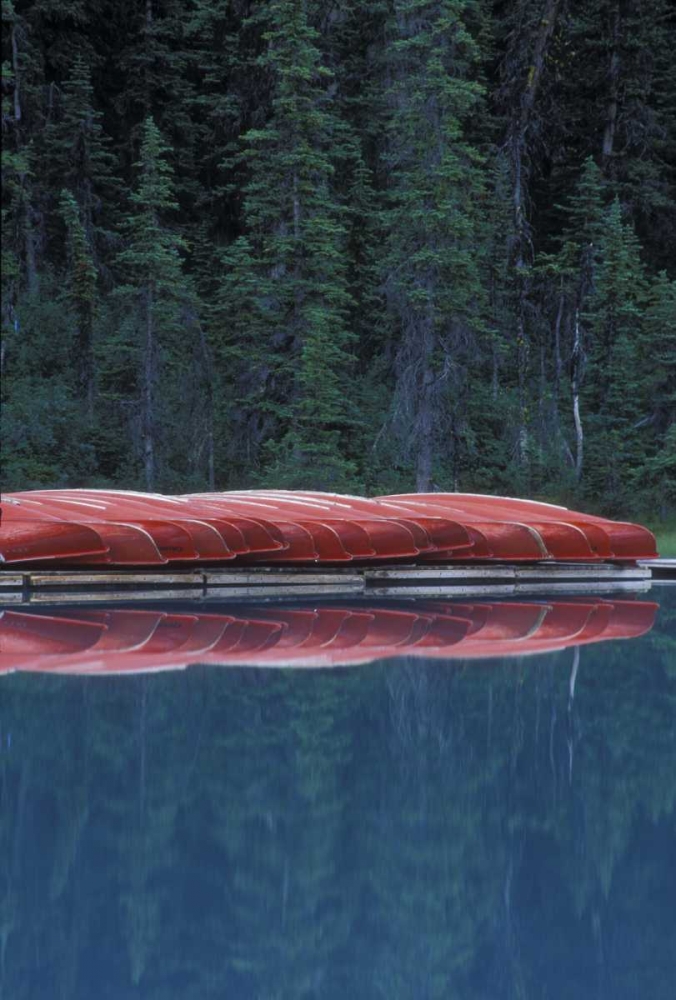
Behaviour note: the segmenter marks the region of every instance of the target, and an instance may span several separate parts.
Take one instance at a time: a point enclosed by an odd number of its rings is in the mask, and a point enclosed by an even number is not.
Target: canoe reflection
[[[48,611],[8,610],[0,613],[0,672],[39,671],[73,674],[106,674],[181,669],[193,664],[250,665],[273,667],[326,667],[356,665],[388,657],[412,656],[454,659],[520,656],[600,641],[635,638],[652,628],[658,605],[643,601],[584,598],[561,601],[465,603],[453,601],[398,602],[380,606],[356,603],[315,606],[240,606],[215,613],[198,609],[150,609],[66,607]]]

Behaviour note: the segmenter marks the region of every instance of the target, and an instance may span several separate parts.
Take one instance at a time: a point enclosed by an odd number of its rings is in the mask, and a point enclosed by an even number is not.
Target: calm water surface
[[[676,979],[676,588],[661,587],[642,598],[661,602],[653,631],[637,639],[596,643],[525,657],[478,660],[407,657],[333,670],[200,666],[154,674],[90,677],[18,672],[0,677],[0,993],[2,1000],[210,1000],[216,998],[358,1000],[482,1000],[492,998],[674,1000]]]

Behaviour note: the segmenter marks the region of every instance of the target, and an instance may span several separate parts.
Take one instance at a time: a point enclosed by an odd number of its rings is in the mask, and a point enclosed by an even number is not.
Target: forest
[[[672,517],[676,511],[676,8],[673,0],[2,0],[2,488],[88,485],[171,491],[269,486],[350,491],[454,490],[535,496],[613,514]]]

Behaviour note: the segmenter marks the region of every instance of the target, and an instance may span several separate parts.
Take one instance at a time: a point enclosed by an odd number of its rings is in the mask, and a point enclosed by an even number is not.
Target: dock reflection
[[[481,602],[437,601],[402,601],[382,603],[261,604],[213,609],[204,605],[121,607],[62,606],[47,609],[19,608],[0,611],[0,673],[27,671],[92,675],[107,675],[182,669],[197,664],[306,668],[324,668],[363,664],[386,658],[406,656],[449,659],[476,659],[545,653],[591,643],[638,637],[652,629],[658,605],[652,602],[583,597],[558,600]]]

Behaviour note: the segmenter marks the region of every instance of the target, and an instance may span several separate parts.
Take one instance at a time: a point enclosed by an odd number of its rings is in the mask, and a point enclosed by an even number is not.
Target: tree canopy
[[[2,298],[3,488],[107,484],[164,489],[300,486],[344,490],[454,489],[537,495],[615,513],[675,510],[674,371],[676,307],[676,76],[672,54],[676,15],[670,0],[521,0],[507,5],[496,0],[185,0],[2,0]]]

